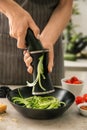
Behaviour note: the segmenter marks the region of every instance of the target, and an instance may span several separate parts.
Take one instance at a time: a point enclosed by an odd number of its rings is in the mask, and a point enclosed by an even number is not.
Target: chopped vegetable
[[[74,54],[69,53],[65,53],[64,55],[64,59],[70,61],[76,61],[77,60],[77,56]]]
[[[20,94],[21,97],[13,97],[12,99],[13,103],[16,103],[22,105],[23,107],[37,109],[57,109],[58,108],[66,105],[64,102],[60,101],[59,100],[59,99],[53,96],[44,96],[46,97],[38,96],[32,96],[27,98],[23,98]]]
[[[83,98],[86,103],[87,101],[87,93],[83,95]]]
[[[84,102],[84,100],[82,96],[77,96],[75,99],[75,101],[77,105]]]
[[[85,94],[81,96],[77,96],[75,99],[76,104],[81,104],[79,103],[87,102],[87,93],[85,93]]]
[[[75,76],[74,76],[72,77],[64,82],[67,82],[65,83],[76,84],[81,84],[83,82],[80,80]]]
[[[38,82],[40,87],[40,88],[45,91],[47,90],[42,86],[41,79],[42,76],[43,80],[45,79],[44,72],[43,61],[44,55],[43,55],[39,58],[39,62],[37,68],[37,75],[35,80],[33,81],[35,82],[29,83],[31,82],[27,81],[27,86],[35,86]],[[33,89],[33,91],[34,91],[34,90]]]
[[[72,83],[75,81],[79,81],[79,80],[76,76],[72,76],[74,77],[70,77],[72,78],[70,79]]]

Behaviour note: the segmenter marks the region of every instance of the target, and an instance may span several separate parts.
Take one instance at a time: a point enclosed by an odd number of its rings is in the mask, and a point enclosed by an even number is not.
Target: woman
[[[63,58],[61,37],[60,35],[67,24],[69,20],[71,15],[72,9],[73,0],[14,0],[16,1],[10,0],[3,0],[5,1],[0,0],[0,12],[1,10],[0,19],[0,69],[0,79],[2,83],[7,84],[26,84],[26,80],[30,80],[31,76],[31,74],[30,75],[28,74],[31,73],[32,73],[33,69],[31,65],[32,59],[32,57],[30,57],[29,53],[25,51],[24,54],[24,63],[22,57],[23,57],[22,52],[21,50],[16,48],[16,39],[17,41],[17,47],[22,49],[26,48],[25,41],[26,43],[25,38],[27,31],[28,27],[29,28],[33,31],[36,38],[39,38],[44,48],[50,49],[49,50],[49,57],[48,70],[53,73],[51,73],[53,84],[58,85],[62,84],[61,83],[60,81],[64,74]],[[25,65],[26,64],[28,72],[28,73],[27,73]]]

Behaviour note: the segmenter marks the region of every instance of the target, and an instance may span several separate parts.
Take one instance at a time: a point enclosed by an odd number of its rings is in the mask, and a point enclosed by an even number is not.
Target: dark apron
[[[32,79],[32,75],[30,75],[27,71],[27,69],[23,60],[23,52],[22,50],[17,48],[17,44],[16,43],[17,41],[9,36],[9,31],[8,20],[1,12],[0,14],[0,84],[13,84],[13,85],[17,84],[26,85],[26,81],[31,81]],[[26,10],[31,14],[34,20],[41,30],[43,30],[43,29],[47,23],[52,13],[59,1],[60,0],[14,0],[19,4]],[[56,85],[60,85],[61,83],[61,78],[64,77],[64,71],[63,56],[63,52],[61,39],[60,37],[57,43],[56,43],[54,47],[55,53],[54,66],[53,71],[51,75],[53,84]]]

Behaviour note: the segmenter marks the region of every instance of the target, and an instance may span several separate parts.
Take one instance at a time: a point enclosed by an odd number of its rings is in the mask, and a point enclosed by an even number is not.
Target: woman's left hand
[[[33,60],[31,56],[30,55],[28,50],[24,50],[23,55],[24,53],[24,61],[26,65],[27,69],[27,70],[31,75],[33,71],[33,66],[32,68],[31,64]]]
[[[49,50],[48,63],[48,71],[51,72],[52,72],[53,64],[54,54],[53,45],[49,45],[49,44],[42,43],[44,41],[42,40],[41,42],[43,46],[44,48]],[[23,54],[24,54],[24,61],[27,67],[27,71],[31,74],[33,72],[33,68],[31,64],[33,60],[29,53],[29,51],[25,50]]]

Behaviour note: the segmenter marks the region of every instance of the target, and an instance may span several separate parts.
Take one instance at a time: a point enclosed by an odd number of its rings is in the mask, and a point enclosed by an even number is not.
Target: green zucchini
[[[65,52],[64,57],[65,60],[76,61],[77,58],[75,54],[66,53]]]

